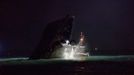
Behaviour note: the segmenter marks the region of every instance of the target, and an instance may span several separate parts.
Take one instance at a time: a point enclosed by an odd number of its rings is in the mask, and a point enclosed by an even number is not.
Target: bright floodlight
[[[69,44],[69,40],[66,40],[66,44],[68,45]]]

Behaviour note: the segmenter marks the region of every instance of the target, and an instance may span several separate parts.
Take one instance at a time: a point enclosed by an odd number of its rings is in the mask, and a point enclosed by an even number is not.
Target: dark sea
[[[32,60],[28,60],[27,56],[26,58],[22,57],[18,58],[6,58],[0,59],[0,75],[134,75],[134,57],[133,55],[129,55],[125,56],[121,55],[123,56],[91,56],[87,58],[80,59],[66,60],[59,58],[46,59]]]

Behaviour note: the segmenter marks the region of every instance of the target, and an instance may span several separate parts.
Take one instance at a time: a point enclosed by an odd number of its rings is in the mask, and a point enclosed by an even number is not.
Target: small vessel
[[[62,50],[64,50],[63,53],[63,58],[66,59],[80,59],[84,57],[88,57],[89,55],[88,51],[87,53],[86,51],[86,47],[84,43],[85,43],[85,37],[81,31],[80,38],[78,44],[74,45],[70,45],[69,43],[69,39],[68,41],[67,39],[65,44],[62,44],[64,49]]]

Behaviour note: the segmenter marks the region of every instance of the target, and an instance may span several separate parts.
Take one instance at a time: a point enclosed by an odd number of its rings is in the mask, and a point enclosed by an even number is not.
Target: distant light
[[[98,48],[95,48],[95,50],[98,50]]]

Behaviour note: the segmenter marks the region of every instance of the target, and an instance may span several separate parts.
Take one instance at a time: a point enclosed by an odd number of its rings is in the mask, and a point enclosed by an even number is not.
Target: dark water
[[[48,60],[42,59],[44,60],[8,60],[10,61],[6,60],[0,62],[0,75],[134,75],[134,63],[133,56],[121,57],[120,56],[116,57],[110,57],[104,56],[106,57],[100,56],[96,57],[92,57],[85,60],[62,60],[58,59],[54,60],[52,59]]]

